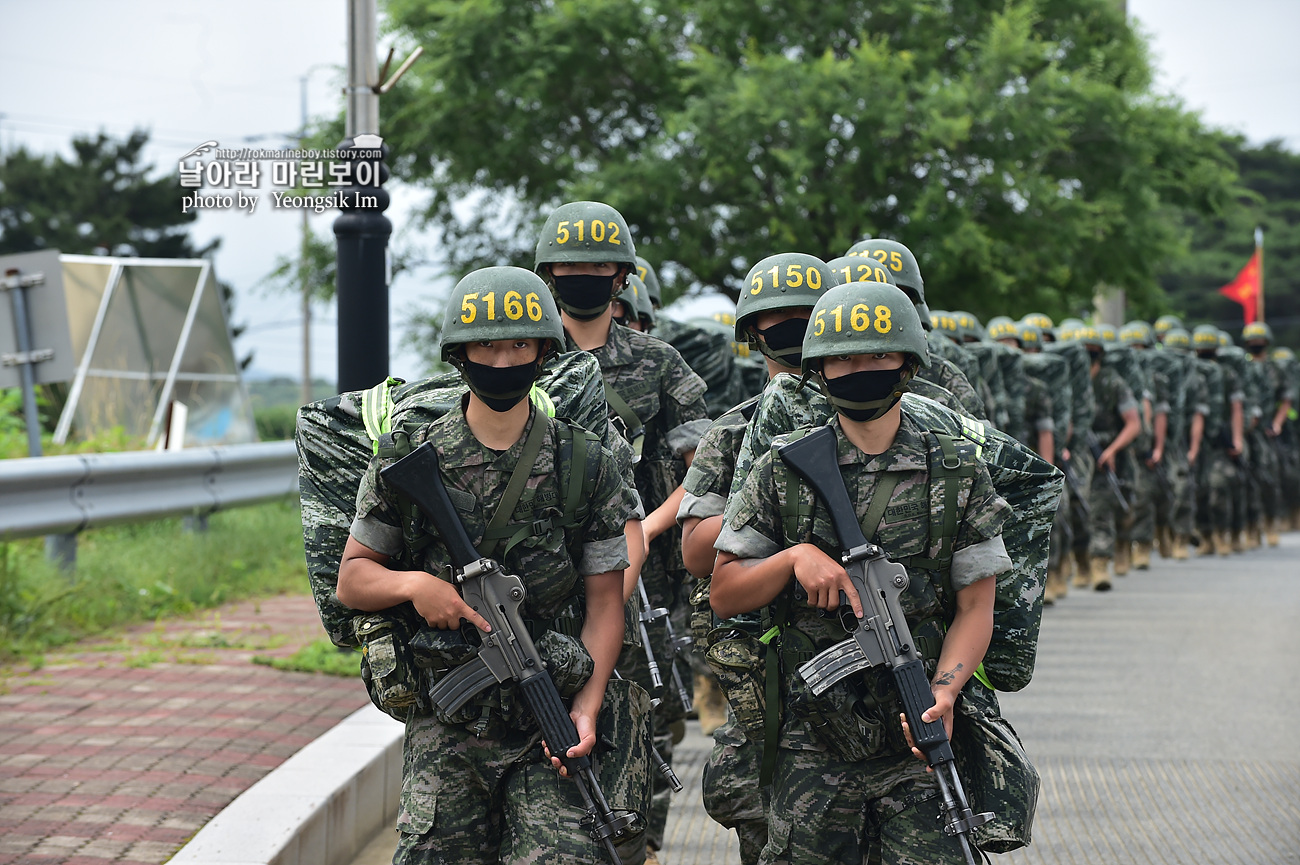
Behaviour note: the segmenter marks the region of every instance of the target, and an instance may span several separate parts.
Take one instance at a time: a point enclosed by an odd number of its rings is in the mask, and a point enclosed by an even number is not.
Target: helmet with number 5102
[[[449,297],[440,350],[442,361],[459,365],[462,345],[473,342],[535,338],[550,341],[542,346],[538,361],[560,350],[564,344],[564,331],[559,312],[548,287],[538,275],[518,267],[500,266],[481,269],[470,273],[458,282]]]
[[[636,251],[632,237],[625,220],[615,208],[602,202],[588,201],[577,201],[563,204],[550,214],[542,229],[536,246],[534,270],[540,274],[544,265],[555,263],[600,263],[607,262],[625,265],[631,273],[637,272]]]

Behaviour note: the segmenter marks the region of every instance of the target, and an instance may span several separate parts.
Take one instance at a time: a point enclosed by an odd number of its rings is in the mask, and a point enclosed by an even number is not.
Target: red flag
[[[1219,293],[1238,303],[1243,307],[1245,324],[1252,324],[1257,318],[1258,302],[1261,290],[1261,253],[1258,247],[1254,254],[1232,282],[1219,289]]]

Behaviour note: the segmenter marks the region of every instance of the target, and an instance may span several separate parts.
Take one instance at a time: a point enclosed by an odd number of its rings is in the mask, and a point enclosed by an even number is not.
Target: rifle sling
[[[498,531],[506,527],[523,492],[541,449],[547,423],[541,412],[533,411],[533,423],[518,461],[485,531],[483,556],[499,561],[498,550],[507,539]],[[500,550],[501,555],[525,536],[531,530],[531,524],[525,524],[506,542],[504,550]]]
[[[608,405],[618,416],[623,422],[627,429],[635,459],[639,460],[642,454],[644,439],[644,424],[617,390],[606,383],[605,394]]]

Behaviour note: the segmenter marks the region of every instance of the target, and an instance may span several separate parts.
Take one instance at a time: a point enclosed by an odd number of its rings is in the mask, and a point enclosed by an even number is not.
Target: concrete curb
[[[347,865],[383,826],[392,822],[397,811],[401,780],[403,725],[368,705],[344,719],[244,792],[203,827],[170,861],[170,865]]]

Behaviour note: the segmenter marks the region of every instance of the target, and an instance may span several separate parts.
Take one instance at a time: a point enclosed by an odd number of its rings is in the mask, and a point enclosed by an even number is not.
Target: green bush
[[[282,405],[254,408],[254,417],[259,438],[264,441],[288,440],[294,437],[297,407]]]
[[[318,672],[330,675],[354,677],[360,677],[360,650],[341,649],[335,646],[327,638],[321,638],[300,649],[291,656],[284,658],[256,655],[252,659],[254,663],[270,666],[277,669],[304,672]]]
[[[298,502],[287,500],[212,514],[207,531],[187,531],[179,518],[91,530],[79,535],[76,572],[67,575],[45,560],[43,539],[35,538],[0,543],[0,661],[33,654],[118,626],[182,614],[249,596],[307,591]]]

